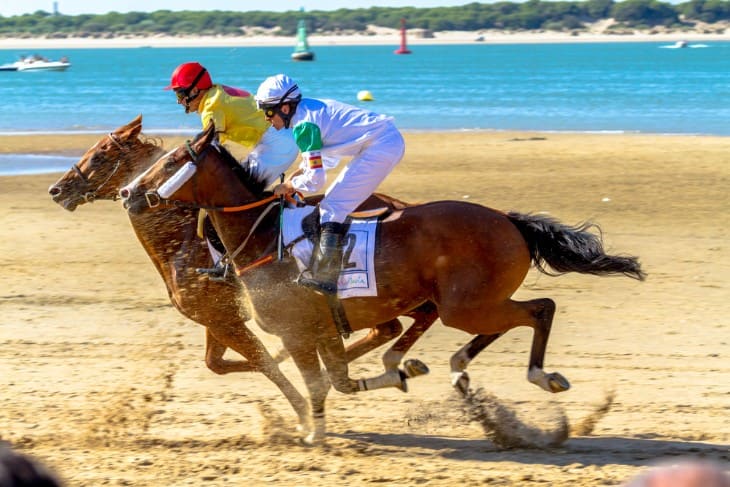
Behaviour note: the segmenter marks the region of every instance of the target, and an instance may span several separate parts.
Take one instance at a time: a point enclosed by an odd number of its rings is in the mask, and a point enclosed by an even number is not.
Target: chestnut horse
[[[378,223],[379,241],[375,256],[378,296],[356,297],[342,300],[352,330],[364,329],[392,319],[425,303],[434,303],[443,324],[477,336],[451,358],[452,380],[461,390],[469,386],[465,368],[473,357],[500,335],[517,326],[530,326],[534,333],[528,367],[528,380],[551,392],[565,391],[570,385],[559,373],[546,373],[542,366],[555,310],[554,300],[543,298],[522,302],[511,299],[533,264],[548,275],[576,272],[597,275],[621,274],[641,280],[645,276],[636,257],[606,255],[599,235],[592,234],[588,224],[572,228],[546,216],[500,212],[480,205],[458,201],[439,201],[398,209]],[[270,211],[274,197],[246,168],[242,168],[226,150],[213,143],[215,128],[211,125],[195,139],[166,154],[120,193],[130,214],[143,214],[158,204],[176,204],[183,207],[206,208],[237,269],[249,269],[239,274],[256,319],[262,329],[279,336],[303,375],[309,392],[315,427],[313,441],[321,440],[325,433],[324,404],[329,387],[320,372],[320,357],[336,390],[347,393],[395,385],[401,380],[396,373],[387,373],[376,380],[351,380],[343,345],[331,317],[325,297],[295,284],[298,268],[293,258],[264,265],[250,266],[266,255],[277,236],[278,209]]]
[[[170,206],[139,215],[128,215],[137,236],[165,283],[171,303],[187,318],[206,326],[206,364],[214,372],[220,374],[256,371],[264,373],[283,392],[303,422],[311,418],[307,412],[308,404],[281,372],[276,362],[253,332],[246,325],[247,318],[239,304],[241,289],[239,280],[211,280],[196,272],[196,268],[210,268],[213,262],[206,241],[197,237],[197,210]],[[128,124],[103,137],[48,190],[54,201],[69,211],[73,211],[80,205],[98,200],[117,200],[120,189],[162,155],[165,151],[152,139],[142,139],[142,117],[138,116]],[[396,369],[407,349],[437,318],[432,306],[425,306],[406,314],[416,320],[404,335],[399,347],[394,347],[382,357],[386,368]],[[348,360],[352,360],[400,335],[403,326],[396,318],[373,328],[367,336],[347,347]],[[405,203],[381,195],[370,199],[365,205],[403,207]],[[223,356],[228,346],[248,360],[225,360]]]

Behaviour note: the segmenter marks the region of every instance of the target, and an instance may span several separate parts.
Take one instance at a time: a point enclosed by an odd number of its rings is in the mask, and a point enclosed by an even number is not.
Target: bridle
[[[271,202],[277,200],[278,196],[272,195],[256,201],[242,205],[236,206],[221,206],[205,205],[167,198],[159,194],[173,193],[189,180],[192,179],[193,189],[193,199],[195,199],[196,189],[196,179],[192,178],[197,169],[199,159],[213,146],[208,144],[199,154],[192,148],[190,141],[186,141],[185,147],[191,159],[181,168],[156,189],[145,192],[144,196],[150,209],[163,205],[170,205],[182,208],[197,209],[226,212],[239,212],[257,208]]]
[[[94,190],[88,190],[84,192],[84,200],[88,203],[93,203],[98,197],[98,193],[113,177],[121,166],[121,158],[118,158],[113,169],[104,181],[102,181]],[[83,182],[86,186],[86,188],[90,188],[92,185],[88,178],[81,170],[75,162],[71,167],[73,170]],[[124,153],[126,150],[113,133],[109,133],[108,137],[117,148]],[[112,192],[111,200],[115,202],[118,198],[117,192]]]
[[[187,162],[155,190],[145,192],[144,196],[150,208],[154,208],[162,204],[194,209],[199,209],[229,213],[247,211],[267,205],[252,224],[247,235],[239,246],[232,252],[227,251],[216,264],[213,269],[198,269],[199,272],[210,274],[224,279],[231,265],[235,265],[234,260],[242,252],[253,235],[274,207],[280,206],[278,196],[272,195],[253,202],[237,206],[213,206],[201,205],[162,197],[159,193],[171,194],[192,178],[193,188],[193,199],[195,199],[197,179],[193,177],[200,159],[213,145],[209,143],[199,154],[194,150],[189,141],[185,141],[185,148],[191,160]],[[239,276],[248,270],[268,263],[274,260],[273,254],[266,254],[241,267],[235,267],[235,273]]]

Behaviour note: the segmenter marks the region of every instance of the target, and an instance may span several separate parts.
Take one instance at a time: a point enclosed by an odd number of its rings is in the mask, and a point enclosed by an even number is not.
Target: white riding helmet
[[[288,76],[284,74],[280,74],[269,77],[262,82],[257,91],[255,98],[259,108],[278,105],[289,102],[297,103],[301,100],[302,96],[297,84]]]

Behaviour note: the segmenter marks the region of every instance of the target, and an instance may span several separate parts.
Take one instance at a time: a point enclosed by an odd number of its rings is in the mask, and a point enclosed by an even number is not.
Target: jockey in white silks
[[[295,192],[312,193],[322,189],[326,181],[325,169],[336,167],[342,157],[353,157],[329,187],[319,205],[321,227],[320,242],[310,274],[304,271],[298,280],[299,284],[325,294],[336,294],[346,226],[344,222],[347,216],[372,194],[379,185],[401,160],[405,150],[405,143],[392,118],[333,100],[303,98],[297,84],[288,76],[281,74],[267,78],[260,86],[256,94],[256,101],[266,118],[277,131],[290,129],[295,142],[302,154],[302,160],[299,167],[286,182],[275,186],[274,194],[287,195]]]

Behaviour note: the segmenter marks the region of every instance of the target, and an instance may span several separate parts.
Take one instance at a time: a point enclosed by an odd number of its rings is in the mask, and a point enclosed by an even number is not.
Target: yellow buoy
[[[357,97],[359,101],[372,101],[374,100],[373,96],[371,92],[367,90],[363,90],[358,92]]]

